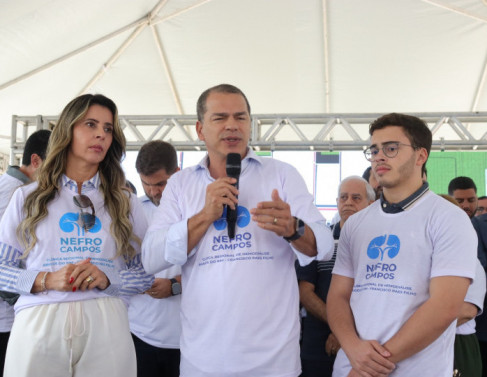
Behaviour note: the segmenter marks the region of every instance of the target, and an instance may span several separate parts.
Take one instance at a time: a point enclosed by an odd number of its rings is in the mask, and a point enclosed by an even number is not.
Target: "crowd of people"
[[[206,144],[207,154],[197,165],[179,171],[176,151],[170,143],[158,140],[143,145],[135,162],[145,195],[137,198],[120,165],[126,146],[115,103],[104,95],[81,95],[67,104],[52,131],[36,131],[26,142],[21,167],[11,166],[0,178],[0,359],[4,377],[60,376],[307,377],[387,376],[478,377],[487,375],[487,317],[482,314],[485,302],[487,255],[487,206],[470,177],[453,178],[444,197],[431,192],[425,174],[433,136],[426,124],[415,116],[394,113],[381,116],[370,125],[370,146],[363,152],[372,165],[360,176],[349,176],[340,182],[337,196],[338,220],[329,229],[298,171],[287,163],[258,156],[248,146],[251,130],[251,107],[245,94],[235,86],[223,84],[204,90],[197,102],[196,135]],[[238,174],[229,174],[229,155],[239,157]]]

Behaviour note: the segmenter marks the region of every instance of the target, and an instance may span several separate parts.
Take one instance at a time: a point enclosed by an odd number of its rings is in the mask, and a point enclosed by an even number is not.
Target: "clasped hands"
[[[260,228],[274,232],[279,236],[288,237],[294,234],[295,230],[295,220],[291,214],[291,210],[289,204],[283,201],[280,197],[277,190],[273,188],[270,201],[259,202],[256,208],[251,209],[252,220],[255,221]],[[207,186],[205,205],[203,209],[211,223],[221,217],[225,204],[234,210],[237,203],[238,205],[238,189],[232,185],[237,182],[235,178],[225,177],[216,180]]]
[[[369,377],[385,377],[389,376],[395,368],[395,364],[389,360],[391,353],[383,346],[378,342],[374,340],[360,340],[356,343],[345,352],[351,363],[352,369],[348,375],[348,377],[354,377],[358,376]]]
[[[85,291],[97,288],[103,290],[107,288],[109,284],[108,278],[104,272],[100,270],[97,266],[91,263],[91,257],[74,264],[67,264],[57,271],[49,272],[46,277],[45,282],[45,287],[47,290],[68,291],[76,292],[78,290]],[[39,275],[44,275],[42,271]]]

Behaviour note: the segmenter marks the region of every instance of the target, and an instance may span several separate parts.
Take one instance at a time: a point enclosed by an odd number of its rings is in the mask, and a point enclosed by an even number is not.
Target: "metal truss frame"
[[[299,150],[332,151],[362,150],[369,145],[368,125],[383,114],[343,114],[262,114],[252,115],[249,145],[256,150]],[[195,115],[120,115],[120,122],[127,140],[127,150],[139,150],[142,145],[149,141],[159,139],[170,142],[179,151],[205,150],[205,144],[198,139],[195,125],[197,120]],[[427,123],[433,134],[432,150],[462,150],[466,151],[487,150],[487,112],[453,112],[451,113],[411,113]],[[11,140],[11,164],[22,153],[27,137],[37,129],[53,129],[58,118],[54,116],[14,116],[12,117]]]

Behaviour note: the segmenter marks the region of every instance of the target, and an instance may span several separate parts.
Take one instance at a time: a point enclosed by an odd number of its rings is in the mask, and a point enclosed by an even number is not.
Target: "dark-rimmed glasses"
[[[80,210],[80,217],[81,225],[86,231],[91,229],[95,225],[96,219],[94,206],[91,200],[88,196],[80,194],[82,195],[77,195],[72,198],[75,204]],[[83,211],[86,208],[91,208],[92,214]]]
[[[406,146],[411,147],[416,150],[418,148],[414,146],[398,142],[388,142],[383,144],[381,148],[374,146],[369,147],[363,151],[364,155],[367,160],[371,162],[375,161],[376,157],[381,149],[385,156],[389,158],[393,158],[397,156],[399,151],[399,146]]]

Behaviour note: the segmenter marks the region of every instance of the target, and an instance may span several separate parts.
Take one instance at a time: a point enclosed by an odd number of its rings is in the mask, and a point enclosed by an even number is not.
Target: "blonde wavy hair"
[[[85,94],[73,99],[64,109],[50,137],[45,159],[37,176],[38,186],[32,193],[28,195],[24,204],[24,218],[17,228],[17,236],[25,248],[23,258],[27,256],[37,242],[36,227],[48,215],[47,204],[54,199],[60,188],[62,175],[66,172],[67,156],[72,142],[74,125],[85,116],[91,106],[97,104],[110,110],[113,116],[113,141],[104,159],[99,165],[98,170],[100,178],[100,189],[103,193],[105,206],[111,218],[110,232],[115,241],[117,249],[116,257],[123,256],[127,262],[136,255],[136,251],[131,241],[140,245],[141,241],[133,232],[133,228],[129,219],[130,213],[130,200],[125,187],[125,176],[121,166],[121,161],[125,152],[126,140],[119,123],[117,107],[112,100],[102,95]]]

